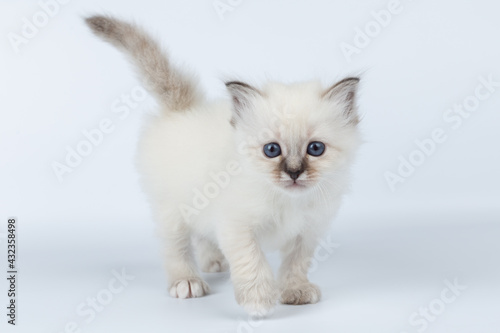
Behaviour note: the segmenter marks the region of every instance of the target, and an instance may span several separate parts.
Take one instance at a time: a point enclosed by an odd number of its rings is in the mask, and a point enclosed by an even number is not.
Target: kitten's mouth
[[[298,180],[292,181],[294,180],[290,180],[283,186],[287,189],[292,190],[299,190],[304,189],[307,187],[304,181]]]

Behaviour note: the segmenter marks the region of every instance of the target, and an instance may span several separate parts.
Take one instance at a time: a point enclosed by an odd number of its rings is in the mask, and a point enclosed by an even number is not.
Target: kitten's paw
[[[261,302],[263,301],[255,302],[249,302],[242,304],[241,304],[246,312],[252,317],[257,319],[260,318],[264,318],[271,315],[274,311],[274,307],[276,302],[276,300],[271,300],[273,301],[267,301]]]
[[[281,294],[281,303],[286,304],[298,305],[305,304],[310,304],[317,303],[321,297],[321,293],[319,287],[314,284],[310,283],[305,283],[295,286],[290,286],[284,289]]]
[[[207,283],[198,277],[192,277],[188,278],[180,279],[171,284],[170,290],[170,294],[172,297],[185,299],[186,298],[200,297],[206,295],[209,291],[209,287]]]
[[[276,289],[272,283],[259,283],[250,288],[243,288],[236,292],[236,300],[245,310],[249,314],[254,317],[264,317],[272,313],[278,297]]]
[[[202,271],[205,272],[210,273],[225,272],[229,270],[229,266],[227,261],[224,259],[216,259],[218,260],[214,260],[206,262],[202,267]]]

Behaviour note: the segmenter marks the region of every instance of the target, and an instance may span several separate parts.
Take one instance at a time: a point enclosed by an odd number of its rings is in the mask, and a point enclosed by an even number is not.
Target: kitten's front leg
[[[268,314],[275,305],[278,297],[278,292],[272,271],[263,253],[251,228],[245,226],[240,228],[232,226],[219,234],[219,241],[221,248],[229,263],[231,275],[237,302],[251,315],[264,316]]]
[[[307,274],[314,251],[317,244],[316,238],[311,235],[300,235],[288,242],[281,250],[283,260],[280,268],[278,281],[280,286],[281,294],[280,301],[284,304],[291,304],[296,305],[317,303],[321,297],[320,287],[308,281]]]

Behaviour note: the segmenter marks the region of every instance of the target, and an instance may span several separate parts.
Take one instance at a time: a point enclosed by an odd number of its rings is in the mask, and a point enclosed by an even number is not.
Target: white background
[[[426,332],[499,332],[500,262],[500,195],[499,158],[500,86],[496,88],[456,130],[442,118],[446,111],[473,96],[482,76],[500,82],[499,5],[492,1],[421,1],[400,0],[400,11],[348,60],[341,50],[342,42],[353,45],[357,27],[362,30],[374,20],[371,12],[386,9],[391,1],[232,1],[234,10],[225,12],[222,20],[210,0],[180,1],[70,1],[16,51],[8,37],[22,32],[23,18],[30,20],[42,7],[35,1],[0,2],[0,104],[0,231],[1,251],[5,251],[6,217],[15,216],[19,219],[19,293],[18,324],[14,329],[5,323],[6,283],[0,284],[1,330],[12,332],[63,332],[67,323],[76,322],[82,332],[305,332],[416,332],[423,326],[410,324],[409,319],[419,308],[437,304],[446,281],[457,280],[468,288],[429,322]],[[251,322],[234,300],[227,274],[206,275],[214,293],[205,298],[184,301],[168,298],[159,247],[145,197],[140,191],[133,160],[142,115],[155,108],[151,98],[141,102],[122,120],[111,109],[139,83],[121,53],[92,36],[80,18],[89,14],[104,12],[137,21],[162,41],[174,60],[198,72],[203,86],[212,98],[225,97],[223,79],[236,78],[259,84],[267,78],[288,82],[319,78],[328,85],[345,76],[363,73],[359,105],[364,117],[361,125],[365,140],[354,169],[352,190],[329,236],[338,246],[333,253],[320,258],[311,279],[323,288],[323,300],[314,306],[278,306],[273,316],[263,322]],[[93,129],[105,118],[111,119],[115,128],[81,163],[59,181],[51,164],[64,161],[68,146],[74,149],[85,138],[81,131]],[[448,138],[392,191],[384,176],[388,172],[398,173],[399,157],[408,158],[418,148],[414,141],[428,138],[440,127]],[[76,312],[77,306],[106,289],[115,269],[136,277],[89,323]],[[279,266],[275,254],[271,256],[273,267]]]

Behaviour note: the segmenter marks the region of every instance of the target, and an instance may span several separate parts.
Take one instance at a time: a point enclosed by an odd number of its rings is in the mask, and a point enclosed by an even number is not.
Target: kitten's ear
[[[238,81],[232,81],[224,83],[232,97],[233,109],[234,113],[232,121],[231,121],[234,126],[235,122],[235,118],[241,118],[245,113],[251,107],[253,99],[257,97],[262,95],[259,90],[245,83]]]
[[[328,100],[339,104],[343,109],[344,115],[349,122],[350,123],[355,125],[359,122],[359,118],[357,112],[356,98],[357,92],[358,87],[360,79],[356,77],[350,77],[342,80],[338,82],[328,89],[322,94],[322,97]]]

